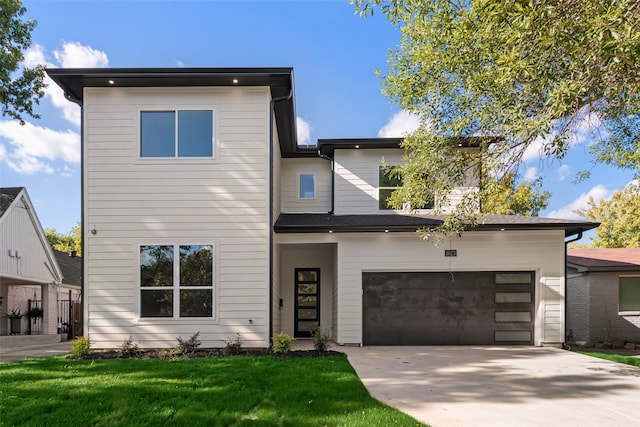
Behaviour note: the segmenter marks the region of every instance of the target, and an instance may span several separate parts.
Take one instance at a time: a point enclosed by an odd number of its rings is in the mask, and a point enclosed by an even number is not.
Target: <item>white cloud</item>
[[[8,142],[8,146],[0,145],[0,159],[9,167],[20,173],[31,174],[38,172],[51,173],[55,170],[51,162],[60,161],[71,163],[80,163],[80,138],[79,134],[70,130],[60,132],[28,123],[21,125],[16,121],[0,121],[0,137]]]
[[[47,63],[45,55],[43,46],[37,44],[33,44],[24,54],[24,58],[23,62],[24,66],[28,68],[32,68],[38,65],[45,65],[49,66],[50,64]]]
[[[603,199],[607,199],[612,196],[613,192],[609,190],[603,185],[596,185],[587,192],[582,194],[576,199],[570,203],[556,210],[549,212],[548,217],[553,218],[569,219],[574,220],[581,219],[582,217],[575,213],[574,210],[584,209],[588,207],[588,201],[592,196],[596,204]]]
[[[63,45],[61,50],[56,50],[53,52],[54,56],[63,68],[90,68],[88,67],[102,68],[108,66],[108,58],[106,53],[86,45],[83,45],[77,42],[65,42]]]
[[[419,128],[420,124],[419,117],[407,111],[400,111],[392,116],[386,124],[382,127],[378,133],[378,137],[384,138],[389,137],[403,137]]]
[[[185,67],[185,65],[182,61],[178,60],[176,60],[176,67],[183,68]]]
[[[298,146],[312,145],[316,145],[311,143],[311,129],[310,124],[300,117],[296,117],[297,141]]]
[[[539,172],[538,168],[534,167],[528,167],[526,171],[524,177],[524,181],[528,181],[531,182],[536,180],[539,176]]]
[[[570,166],[564,164],[557,168],[556,173],[556,174],[558,181],[563,181],[570,175],[571,171],[571,170]]]

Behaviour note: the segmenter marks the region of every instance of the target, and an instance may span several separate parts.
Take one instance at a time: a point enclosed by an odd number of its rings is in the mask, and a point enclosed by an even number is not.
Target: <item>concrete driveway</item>
[[[562,426],[566,425],[587,426],[640,426],[640,368],[606,361],[554,348],[522,347],[372,347],[358,348],[340,347],[373,397],[435,427],[474,426]]]

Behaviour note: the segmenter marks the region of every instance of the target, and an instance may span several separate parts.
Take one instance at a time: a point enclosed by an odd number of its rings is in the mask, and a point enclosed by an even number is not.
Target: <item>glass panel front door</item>
[[[320,269],[307,269],[297,268],[295,271],[295,325],[294,337],[310,337],[316,329],[320,321],[320,297],[319,293],[320,287]]]

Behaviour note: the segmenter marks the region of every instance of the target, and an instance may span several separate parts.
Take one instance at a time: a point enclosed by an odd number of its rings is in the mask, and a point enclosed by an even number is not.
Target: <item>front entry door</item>
[[[310,337],[315,330],[320,321],[320,269],[314,268],[309,269],[301,268],[295,268],[295,326],[294,337]]]

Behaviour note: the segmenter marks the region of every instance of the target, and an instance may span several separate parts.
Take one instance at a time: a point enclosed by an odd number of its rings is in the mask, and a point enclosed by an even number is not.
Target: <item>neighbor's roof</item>
[[[281,67],[279,68],[70,68],[62,69],[50,68],[45,71],[64,91],[66,98],[81,105],[83,101],[83,89],[87,87],[197,87],[220,86],[269,86],[273,99],[285,97],[291,94],[290,98],[281,100],[275,103],[275,116],[283,157],[308,156],[317,156],[316,150],[297,147],[296,122],[293,71],[292,67]]]
[[[25,187],[0,187],[0,217],[5,213],[18,195]]]
[[[65,252],[54,250],[54,254],[61,269],[63,274],[63,284],[82,286],[82,272],[81,268],[82,264],[82,258],[77,256],[71,256]]]
[[[621,271],[640,270],[640,248],[582,248],[578,249],[568,249],[567,260],[568,265],[576,269],[581,272],[588,271]]]
[[[308,233],[337,232],[374,232],[378,231],[401,232],[413,231],[425,227],[434,227],[440,225],[443,220],[443,216],[408,214],[376,214],[352,215],[284,213],[280,215],[274,226],[275,233]],[[561,229],[565,230],[565,236],[569,236],[595,228],[600,224],[593,222],[520,216],[498,215],[484,215],[484,222],[476,227],[474,231],[528,230],[551,229]]]

